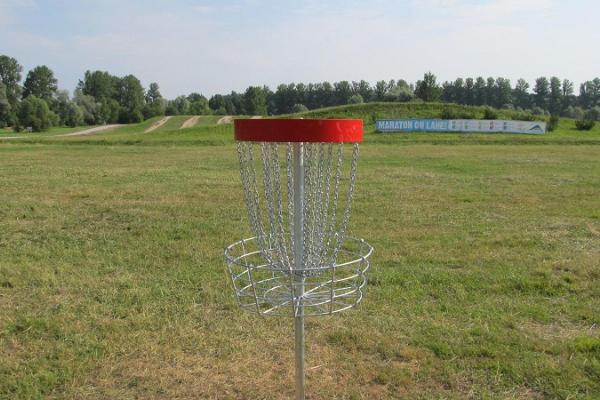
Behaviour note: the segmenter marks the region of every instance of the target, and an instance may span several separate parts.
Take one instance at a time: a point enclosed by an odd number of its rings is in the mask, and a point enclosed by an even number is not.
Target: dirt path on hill
[[[225,124],[229,124],[233,122],[233,116],[224,116],[217,121],[217,125]]]
[[[157,129],[163,125],[170,119],[173,117],[171,116],[165,116],[151,125],[151,126],[144,131],[144,133],[148,133],[153,131]]]
[[[181,126],[180,129],[183,129],[190,128],[196,125],[199,119],[199,116],[193,116],[185,121]]]
[[[110,125],[104,125],[96,127],[70,133],[66,134],[57,135],[37,136],[29,136],[25,134],[21,136],[16,136],[0,137],[0,139],[15,139],[38,138],[63,137],[71,136],[75,136],[90,135],[111,130],[118,127],[123,126],[122,124],[112,124]]]
[[[122,124],[112,124],[108,125],[104,125],[79,131],[66,134],[57,135],[51,136],[54,137],[62,137],[75,136],[90,135],[111,130],[115,128],[123,126]]]

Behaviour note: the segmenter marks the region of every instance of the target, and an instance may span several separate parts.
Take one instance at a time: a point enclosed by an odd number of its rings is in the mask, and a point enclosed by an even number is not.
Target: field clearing
[[[600,399],[600,145],[600,130],[583,133],[572,130],[572,121],[562,120],[560,129],[543,137],[504,135],[374,134],[368,118],[366,141],[362,146],[355,205],[351,220],[351,233],[366,238],[375,248],[366,299],[358,309],[332,317],[307,319],[307,390],[311,399],[466,399]],[[0,358],[0,398],[13,399],[147,399],[265,399],[293,397],[293,344],[291,319],[265,319],[243,313],[236,307],[221,252],[224,246],[249,234],[231,125],[208,125],[143,133],[154,120],[87,137],[38,138],[0,142]]]

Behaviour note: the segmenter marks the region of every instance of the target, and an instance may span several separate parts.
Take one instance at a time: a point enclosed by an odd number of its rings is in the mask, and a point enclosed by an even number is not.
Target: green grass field
[[[312,112],[311,116],[364,117],[368,127],[361,154],[350,232],[367,239],[375,248],[366,298],[360,308],[335,316],[307,320],[307,393],[314,399],[600,399],[600,128],[582,134],[566,119],[557,131],[538,137],[517,135],[373,134],[373,117],[395,116],[408,111],[363,106]],[[235,304],[223,259],[223,246],[249,235],[231,125],[200,124],[193,128],[164,130],[143,134],[150,121],[93,136],[56,138],[48,137],[0,141],[0,399],[276,399],[293,397],[293,343],[291,319],[261,318],[241,312]],[[414,115],[427,116],[427,104]]]

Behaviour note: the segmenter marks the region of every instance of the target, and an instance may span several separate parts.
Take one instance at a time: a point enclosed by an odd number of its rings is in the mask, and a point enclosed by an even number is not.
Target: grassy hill
[[[440,118],[443,110],[447,109],[459,115],[463,114],[475,119],[483,119],[486,107],[469,106],[453,104],[431,103],[404,103],[382,102],[367,103],[330,107],[300,113],[295,115],[310,118],[359,118],[364,120],[366,124],[374,124],[376,119],[397,118]],[[513,119],[523,113],[512,110],[495,110],[498,114],[499,119]]]
[[[302,113],[283,116],[290,118],[359,118],[365,120],[365,143],[394,143],[405,144],[414,143],[454,144],[600,144],[600,123],[590,131],[577,131],[573,119],[563,118],[556,130],[542,135],[458,133],[396,133],[380,134],[375,132],[375,123],[376,119],[397,118],[439,118],[445,108],[458,116],[462,115],[483,118],[485,108],[450,104],[446,105],[437,103],[368,103],[318,109]],[[174,116],[168,122],[151,132],[146,133],[147,129],[163,117],[155,117],[141,123],[128,125],[106,132],[89,136],[74,136],[65,138],[53,137],[55,132],[64,133],[64,128],[54,128],[49,132],[42,134],[24,134],[27,138],[20,141],[43,143],[47,142],[69,144],[145,144],[149,145],[166,144],[176,145],[207,144],[221,144],[233,141],[233,124],[216,125],[221,116],[200,116],[196,124],[191,128],[181,129],[182,124],[193,116]],[[519,118],[519,112],[508,110],[497,110],[498,117],[504,119]],[[8,132],[0,135],[9,136]]]
[[[515,134],[441,133],[398,133],[380,134],[375,132],[375,123],[376,119],[401,118],[440,118],[445,108],[458,116],[467,116],[480,119],[484,117],[485,107],[479,107],[434,103],[367,103],[318,109],[302,113],[280,116],[284,118],[357,118],[365,120],[365,142],[406,144],[411,143],[458,144],[462,143],[481,144],[564,144],[569,143],[600,144],[600,124],[590,131],[577,131],[573,119],[562,118],[556,130],[539,136]],[[200,116],[192,128],[181,129],[182,124],[194,116],[173,116],[163,125],[151,132],[145,131],[163,117],[155,117],[141,123],[128,125],[106,132],[90,136],[76,136],[64,138],[52,137],[56,134],[78,130],[71,128],[54,128],[50,131],[42,134],[27,134],[25,141],[42,143],[46,142],[72,144],[88,143],[93,144],[179,144],[184,145],[195,144],[220,144],[232,141],[233,129],[231,124],[216,125],[221,116]],[[499,119],[519,119],[522,113],[511,110],[496,110]],[[0,133],[0,137],[12,135],[7,132]]]
[[[405,144],[414,143],[453,144],[467,143],[474,144],[600,144],[600,124],[590,131],[577,131],[573,119],[562,118],[556,130],[540,136],[516,134],[442,133],[396,133],[380,134],[375,132],[375,120],[380,119],[409,118],[440,118],[444,110],[448,110],[459,117],[464,116],[480,119],[484,117],[485,107],[476,107],[451,104],[429,103],[368,103],[318,109],[302,113],[279,116],[283,118],[352,118],[363,119],[365,123],[365,143],[392,143]],[[221,116],[199,116],[195,124],[189,128],[182,129],[182,124],[194,116],[173,116],[164,124],[151,132],[146,132],[148,128],[164,117],[155,117],[138,124],[132,124],[94,135],[87,136],[53,137],[61,133],[72,132],[85,128],[54,128],[42,134],[15,134],[24,136],[20,141],[42,143],[89,144],[178,144],[182,145],[199,144],[220,144],[233,141],[233,124],[216,125]],[[521,112],[510,110],[496,110],[499,119],[519,119]],[[0,133],[0,137],[16,135],[5,130]]]

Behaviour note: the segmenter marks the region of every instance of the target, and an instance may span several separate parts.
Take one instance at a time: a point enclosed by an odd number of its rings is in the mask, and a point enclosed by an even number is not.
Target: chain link
[[[276,143],[238,142],[237,147],[241,170],[240,174],[251,228],[257,239],[258,244],[265,259],[274,270],[284,270],[292,272],[295,267],[294,248],[294,186],[293,143],[288,143],[281,147]],[[334,143],[304,143],[303,163],[304,167],[304,190],[303,227],[304,253],[301,275],[314,275],[330,266],[334,266],[340,249],[345,239],[349,220],[356,176],[359,144],[355,143],[353,147],[347,186],[343,184],[344,173],[343,144],[338,144],[334,155]],[[254,157],[254,146],[259,146],[262,163],[256,163]],[[338,204],[343,190],[346,190],[343,207]],[[282,168],[285,172],[285,183],[282,178]],[[284,156],[280,158],[281,148],[284,148]],[[281,166],[283,158],[285,166]]]

